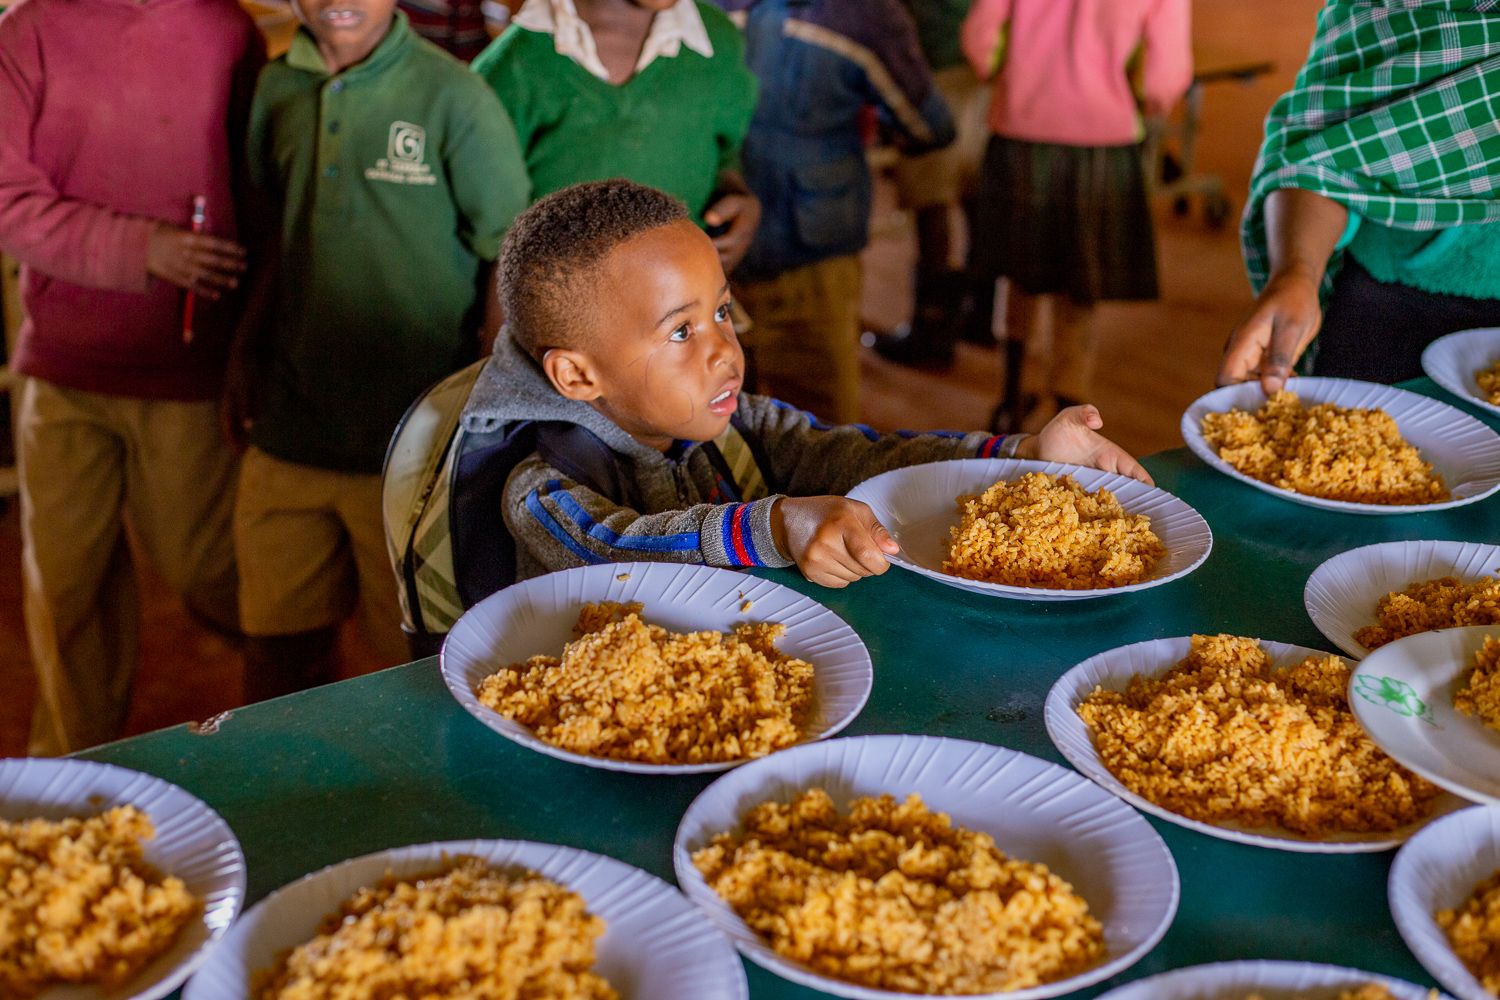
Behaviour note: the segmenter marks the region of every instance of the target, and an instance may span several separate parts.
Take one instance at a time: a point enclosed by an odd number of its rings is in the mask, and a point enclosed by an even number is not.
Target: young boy
[[[227,632],[237,629],[236,578],[229,530],[236,459],[219,434],[216,408],[235,319],[231,291],[245,266],[237,238],[234,174],[251,94],[265,51],[253,23],[233,0],[122,3],[115,0],[22,0],[0,17],[0,248],[20,262],[26,313],[12,366],[28,377],[20,393],[17,438],[20,471],[25,615],[38,692],[28,752],[62,755],[121,735],[139,652],[136,572],[124,525],[127,512],[140,547],[196,616]],[[203,197],[205,232],[191,231],[194,198]],[[194,294],[194,319],[184,322],[186,292]]]
[[[258,700],[332,678],[335,630],[358,602],[375,651],[389,664],[406,659],[396,592],[384,544],[379,476],[387,443],[406,407],[425,387],[471,360],[501,237],[530,194],[511,122],[492,93],[457,61],[414,34],[393,0],[300,0],[302,27],[286,55],[266,67],[254,98],[247,149],[251,179],[267,206],[259,213],[280,230],[265,237],[269,262],[260,274],[231,381],[230,428],[249,431],[235,514],[235,541],[242,574],[240,609],[246,634],[246,697]]]
[[[745,64],[744,41],[724,13],[697,0],[526,0],[507,30],[476,59],[472,68],[494,89],[515,122],[536,198],[589,179],[624,177],[662,190],[686,202],[695,220],[712,228],[726,271],[733,270],[750,246],[761,212],[740,171],[739,155],[756,101],[756,82]]]
[[[578,185],[542,199],[518,219],[502,250],[499,281],[508,325],[472,394],[463,419],[472,428],[490,428],[520,420],[587,431],[606,445],[615,464],[608,484],[585,485],[569,478],[540,452],[518,463],[506,485],[503,518],[516,543],[518,579],[584,564],[640,559],[732,566],[797,566],[811,581],[834,588],[885,571],[897,545],[865,505],[838,495],[882,470],[942,459],[1012,455],[1092,465],[1150,481],[1141,466],[1096,431],[1103,424],[1093,406],[1060,413],[1040,434],[995,438],[980,434],[881,435],[861,426],[828,426],[774,399],[741,393],[743,356],[729,321],[729,289],[715,249],[679,202],[657,191],[619,180]]]

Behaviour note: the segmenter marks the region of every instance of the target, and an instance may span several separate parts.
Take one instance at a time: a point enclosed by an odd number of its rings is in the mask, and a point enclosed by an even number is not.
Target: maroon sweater
[[[194,195],[207,197],[207,231],[233,238],[236,232],[232,182],[256,75],[264,59],[263,41],[235,0],[22,0],[0,17],[0,240],[0,250],[22,262],[22,296],[28,313],[12,365],[20,371],[66,387],[138,398],[197,400],[213,398],[220,389],[231,326],[229,307],[196,303],[194,342],[185,345],[181,334],[183,291],[147,275],[147,239],[158,220],[188,226]]]

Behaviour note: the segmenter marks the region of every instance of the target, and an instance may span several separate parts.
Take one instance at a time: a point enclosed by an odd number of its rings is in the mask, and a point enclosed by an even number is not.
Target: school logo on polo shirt
[[[401,121],[393,121],[390,127],[386,156],[377,160],[376,165],[365,170],[364,175],[366,179],[400,184],[431,185],[437,182],[431,169],[425,162],[426,132],[421,126]]]

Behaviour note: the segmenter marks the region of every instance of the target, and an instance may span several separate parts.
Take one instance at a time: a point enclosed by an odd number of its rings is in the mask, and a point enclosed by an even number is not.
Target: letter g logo
[[[425,148],[425,130],[417,125],[396,120],[390,127],[388,146],[388,158],[393,162],[417,164],[422,162]]]

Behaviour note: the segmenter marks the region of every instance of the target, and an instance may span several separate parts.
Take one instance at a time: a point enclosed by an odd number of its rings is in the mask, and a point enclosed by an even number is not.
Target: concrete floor
[[[1163,204],[1158,237],[1163,296],[1157,303],[1105,306],[1100,313],[1102,354],[1094,401],[1102,407],[1108,432],[1139,455],[1180,445],[1177,427],[1181,412],[1191,400],[1211,387],[1220,346],[1250,303],[1233,225],[1222,231],[1208,230],[1197,213],[1179,219]],[[1305,53],[1320,0],[1194,0],[1201,67],[1258,58],[1275,61],[1278,71],[1247,85],[1218,84],[1207,91],[1199,168],[1222,176],[1237,215],[1258,144],[1264,113],[1290,82]],[[238,704],[239,659],[230,645],[194,626],[149,571],[143,571],[145,591],[141,668],[128,730],[136,733],[207,716]],[[971,428],[985,424],[1000,383],[998,352],[963,346],[955,370],[940,376],[910,372],[867,354],[864,365],[866,417],[873,426]],[[23,753],[34,688],[20,607],[18,518],[13,508],[0,517],[0,756]],[[908,224],[888,211],[877,211],[875,241],[866,257],[866,315],[873,321],[894,325],[910,311],[910,264],[913,254]],[[354,636],[347,636],[345,672],[351,676],[378,667]]]

